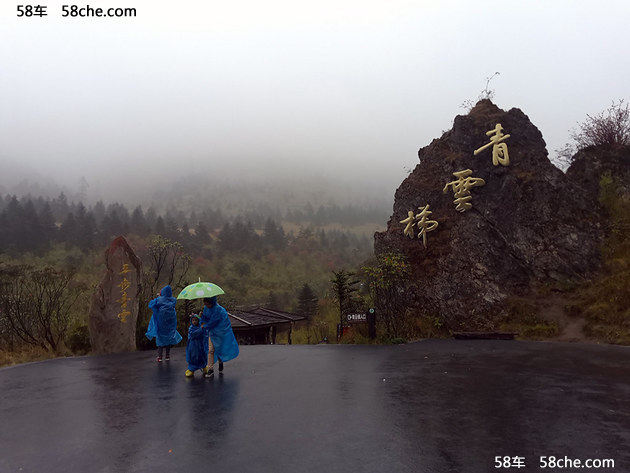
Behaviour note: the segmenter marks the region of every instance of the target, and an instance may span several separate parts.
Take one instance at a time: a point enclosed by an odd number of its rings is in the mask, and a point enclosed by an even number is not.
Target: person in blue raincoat
[[[202,327],[200,321],[200,315],[193,313],[191,316],[191,324],[189,328],[188,339],[186,351],[186,358],[188,365],[185,376],[191,378],[196,370],[203,370],[204,374],[206,373],[206,364],[208,357],[209,335],[209,331],[207,327]]]
[[[209,329],[210,334],[208,360],[208,365],[204,371],[207,377],[213,376],[213,366],[215,362],[219,361],[219,372],[223,372],[223,363],[236,358],[239,354],[239,347],[233,332],[227,311],[217,302],[217,296],[209,298],[204,298],[204,307],[201,318],[202,324]]]
[[[162,362],[163,348],[165,348],[165,360],[170,362],[170,348],[178,343],[182,340],[182,336],[177,332],[177,319],[175,306],[176,302],[176,298],[172,294],[172,288],[167,284],[161,291],[159,296],[149,302],[149,307],[153,313],[150,320],[146,336],[149,340],[156,339],[157,353],[157,362]]]

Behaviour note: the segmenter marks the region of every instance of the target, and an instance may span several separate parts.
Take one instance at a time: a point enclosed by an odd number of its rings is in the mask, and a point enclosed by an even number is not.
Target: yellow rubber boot
[[[190,370],[186,370],[185,375],[187,377],[192,377],[194,374],[194,372]]]

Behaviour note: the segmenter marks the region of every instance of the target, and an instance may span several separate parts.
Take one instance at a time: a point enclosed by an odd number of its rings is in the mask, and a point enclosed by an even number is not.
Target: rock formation
[[[608,174],[615,179],[619,187],[619,191],[625,195],[630,195],[630,145],[615,149],[603,149],[594,147],[585,149],[580,151],[573,157],[573,161],[571,165],[567,170],[567,176],[573,180],[578,185],[586,190],[593,198],[598,199],[600,192],[600,180],[602,176]]]
[[[420,162],[396,191],[393,212],[385,231],[375,234],[375,251],[378,256],[391,252],[404,254],[411,268],[411,276],[404,295],[409,307],[440,318],[452,330],[492,329],[497,319],[505,314],[509,297],[526,294],[537,284],[551,284],[583,279],[600,264],[598,246],[602,232],[597,199],[573,182],[550,162],[542,134],[520,109],[501,110],[488,100],[482,100],[465,116],[456,116],[452,129],[419,151]],[[429,204],[427,221],[436,221],[438,226],[420,236],[421,227],[432,228],[422,221],[421,210]]]
[[[141,286],[141,262],[123,236],[115,238],[105,253],[106,271],[92,298],[89,317],[89,324],[90,340],[93,353],[116,353],[136,350],[135,332],[139,306],[138,302]]]

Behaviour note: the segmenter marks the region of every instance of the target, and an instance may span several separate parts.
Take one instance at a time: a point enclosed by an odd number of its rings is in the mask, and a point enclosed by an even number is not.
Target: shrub
[[[68,347],[74,354],[78,355],[82,355],[86,354],[90,351],[91,347],[88,327],[86,325],[82,325],[77,327],[73,330],[68,338],[66,343]]]
[[[572,143],[565,144],[564,148],[556,150],[559,160],[569,164],[573,162],[573,158],[576,152],[583,149],[591,147],[602,147],[608,149],[616,149],[630,144],[630,106],[620,99],[617,103],[613,101],[611,106],[606,110],[594,116],[587,115],[587,119],[583,122],[578,124],[578,129],[573,129],[569,132]]]

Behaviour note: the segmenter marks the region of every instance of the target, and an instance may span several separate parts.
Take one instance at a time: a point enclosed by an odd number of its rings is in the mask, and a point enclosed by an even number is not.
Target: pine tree
[[[310,319],[317,314],[318,308],[318,299],[309,285],[306,282],[302,287],[299,294],[298,299],[298,313],[303,315]]]
[[[354,273],[341,270],[337,272],[333,271],[334,278],[331,281],[333,289],[333,295],[338,305],[340,317],[340,323],[343,327],[343,315],[355,309],[357,303],[357,298],[358,288],[356,287],[360,282],[357,280],[353,280]]]
[[[59,196],[51,202],[51,209],[56,220],[57,221],[64,221],[66,217],[70,210],[69,204],[68,203],[67,198],[62,191]]]
[[[20,234],[23,230],[23,209],[15,194],[9,200],[3,213],[5,215],[4,236],[7,249],[11,252],[20,251]]]
[[[19,230],[20,238],[19,247],[24,251],[37,252],[46,247],[46,243],[43,238],[41,225],[33,203],[30,199],[23,205],[23,212],[21,226]]]
[[[95,243],[97,231],[97,227],[92,212],[88,212],[83,204],[79,203],[76,213],[76,221],[77,225],[76,234],[74,237],[74,244],[79,247],[82,251],[86,252],[95,247]]]
[[[181,241],[182,235],[181,231],[175,219],[171,217],[167,217],[165,220],[165,234],[166,238],[172,241]]]
[[[141,206],[137,206],[133,211],[130,220],[129,229],[130,227],[130,232],[139,236],[144,237],[148,236],[151,233],[151,229],[146,219],[143,211]]]
[[[156,225],[158,216],[156,211],[154,207],[150,206],[147,210],[145,214],[145,218],[147,223],[150,228],[150,229],[154,229]]]
[[[281,307],[281,299],[278,295],[278,294],[272,291],[270,291],[267,298],[267,307],[271,308],[272,309],[280,309]]]
[[[39,214],[39,218],[43,238],[47,243],[48,247],[52,242],[56,240],[58,231],[57,226],[55,222],[49,202],[46,202],[43,207]]]
[[[203,221],[199,221],[195,228],[195,238],[196,242],[200,245],[204,245],[210,243],[210,238],[208,229],[206,225]]]
[[[223,250],[230,250],[237,249],[235,241],[235,233],[232,226],[228,221],[223,226],[218,236],[220,245]]]
[[[154,234],[162,236],[166,236],[166,227],[163,219],[162,216],[158,216],[154,227]]]
[[[101,226],[102,223],[106,213],[106,209],[104,204],[103,202],[99,200],[94,206],[92,210],[94,216],[95,222],[97,226]]]
[[[60,240],[68,245],[78,246],[78,232],[79,234],[78,224],[76,218],[72,212],[69,212],[66,217],[62,224],[59,232]]]
[[[268,218],[265,224],[262,238],[264,243],[265,244],[270,246],[276,250],[280,250],[286,246],[286,236],[283,229],[281,225],[276,224],[271,218]]]

